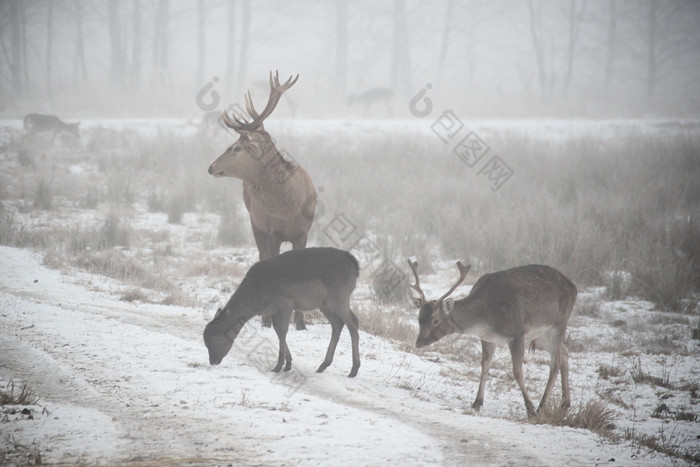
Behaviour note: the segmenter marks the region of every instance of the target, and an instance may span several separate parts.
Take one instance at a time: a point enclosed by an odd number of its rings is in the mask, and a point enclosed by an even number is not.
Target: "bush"
[[[239,246],[245,243],[247,237],[245,231],[248,227],[247,222],[240,218],[236,213],[236,207],[231,207],[233,208],[224,210],[218,227],[217,238],[218,242],[222,245],[229,246]]]
[[[44,210],[51,210],[53,202],[52,201],[52,192],[50,187],[48,183],[44,178],[41,178],[38,183],[35,192],[33,202],[34,208]]]

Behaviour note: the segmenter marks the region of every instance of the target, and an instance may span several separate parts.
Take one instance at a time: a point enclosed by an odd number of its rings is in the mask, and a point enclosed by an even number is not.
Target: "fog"
[[[279,70],[282,79],[299,73],[300,79],[278,110],[280,117],[321,118],[410,118],[408,103],[423,88],[440,108],[452,108],[465,117],[598,117],[697,116],[700,108],[700,3],[695,1],[528,1],[448,0],[318,1],[180,0],[95,2],[80,0],[44,1],[2,1],[0,97],[2,116],[15,119],[32,110],[74,117],[196,117],[206,110],[220,110],[241,101],[247,89],[264,105],[269,70]],[[348,105],[349,98],[377,88],[387,88],[394,94],[390,100],[372,99],[371,94]]]

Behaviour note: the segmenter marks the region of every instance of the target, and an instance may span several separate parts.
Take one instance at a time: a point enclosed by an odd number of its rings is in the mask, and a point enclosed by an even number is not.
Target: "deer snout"
[[[419,336],[417,339],[416,344],[415,344],[417,348],[425,347],[435,342],[436,340],[432,335],[427,337],[423,337]]]
[[[215,176],[215,177],[219,177],[223,176],[223,170],[220,170],[215,167],[215,164],[211,164],[208,170],[208,172],[209,174]]]

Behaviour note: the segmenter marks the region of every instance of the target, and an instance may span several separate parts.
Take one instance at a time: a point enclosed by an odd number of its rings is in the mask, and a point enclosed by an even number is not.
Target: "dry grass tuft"
[[[537,424],[546,424],[556,426],[565,426],[575,428],[583,428],[600,435],[608,436],[612,436],[612,431],[615,427],[614,422],[617,416],[614,410],[608,408],[607,404],[598,400],[591,400],[584,404],[569,408],[565,408],[550,406],[545,407],[536,414],[536,416],[529,419],[530,423]]]

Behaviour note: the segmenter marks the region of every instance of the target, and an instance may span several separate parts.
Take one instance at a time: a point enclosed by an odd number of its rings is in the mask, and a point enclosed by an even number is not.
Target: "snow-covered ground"
[[[180,224],[168,223],[167,214],[147,211],[142,202],[118,208],[132,235],[129,248],[116,247],[117,252],[176,287],[186,298],[179,306],[167,305],[167,292],[84,272],[61,255],[44,254],[27,249],[0,246],[0,392],[26,384],[39,399],[36,405],[2,407],[0,417],[0,462],[21,464],[38,453],[44,463],[98,463],[280,465],[505,465],[666,465],[684,462],[630,443],[601,437],[586,430],[527,423],[521,393],[512,377],[508,352],[500,348],[493,362],[483,408],[477,414],[470,408],[478,385],[480,346],[477,338],[455,336],[427,349],[415,350],[411,342],[386,339],[361,331],[360,342],[362,365],[356,378],[346,378],[351,365],[349,337],[343,332],[333,364],[322,375],[314,372],[324,357],[331,327],[321,321],[310,323],[308,331],[289,330],[288,341],[294,360],[292,371],[278,375],[269,371],[276,361],[277,340],[272,330],[261,328],[258,320],[250,321],[221,365],[210,368],[201,332],[217,307],[224,303],[258,255],[251,243],[234,248],[215,244],[220,215],[209,212],[185,213]],[[651,303],[635,300],[605,302],[602,289],[580,290],[578,312],[571,318],[569,332],[572,402],[575,407],[602,400],[613,413],[614,434],[652,437],[685,453],[700,450],[698,415],[700,375],[700,341],[689,336],[698,326],[698,315],[658,312]],[[31,235],[54,229],[67,234],[99,231],[110,208],[106,202],[87,209],[56,195],[52,210],[33,209],[28,195],[0,199],[2,220]],[[633,121],[554,121],[464,122],[482,135],[514,131],[552,140],[593,133],[612,138],[619,132],[680,132],[698,122]],[[429,121],[276,121],[269,125],[313,137],[314,132],[431,132]],[[47,151],[36,156],[40,169],[71,181],[63,192],[87,179],[92,183],[103,170],[89,150],[71,152],[73,142],[59,138],[60,158]],[[197,134],[197,122],[182,120],[83,121],[87,139],[101,128],[152,136],[165,128],[178,134]],[[373,313],[392,313],[416,329],[416,311],[408,307],[381,307],[373,300],[368,273],[363,271],[352,301],[361,322]],[[11,192],[34,188],[34,165],[22,166],[17,153],[3,145],[0,168],[13,175]],[[525,379],[533,401],[540,398],[548,373],[548,354],[539,351],[526,356]],[[420,278],[427,295],[438,297],[455,278],[454,259],[446,257]],[[2,121],[0,129],[3,144],[20,133],[21,121]],[[634,379],[633,374],[658,378],[662,384]],[[466,285],[455,292],[455,298],[468,293]],[[353,251],[366,264],[362,251]],[[558,382],[552,396],[560,396]]]
[[[0,340],[2,381],[27,382],[41,400],[30,408],[33,420],[21,415],[8,416],[1,422],[3,449],[12,451],[12,443],[37,447],[44,462],[112,463],[116,462],[289,465],[304,464],[367,465],[371,464],[410,465],[516,464],[521,465],[658,465],[671,460],[624,444],[612,444],[584,430],[531,425],[486,416],[461,413],[462,402],[440,397],[462,383],[456,377],[448,389],[438,362],[397,350],[390,342],[361,333],[363,363],[357,379],[346,378],[350,363],[348,340],[344,335],[333,365],[323,374],[313,373],[326,348],[329,332],[325,325],[313,325],[308,332],[290,332],[289,344],[295,358],[292,372],[279,375],[267,371],[274,364],[276,340],[271,329],[260,330],[251,322],[221,366],[210,368],[200,334],[206,321],[199,309],[124,303],[109,291],[113,284],[95,275],[68,276],[42,266],[39,255],[15,248],[0,247]],[[426,397],[416,397],[399,381],[421,381],[431,386]],[[487,404],[495,404],[503,396],[491,385]]]

